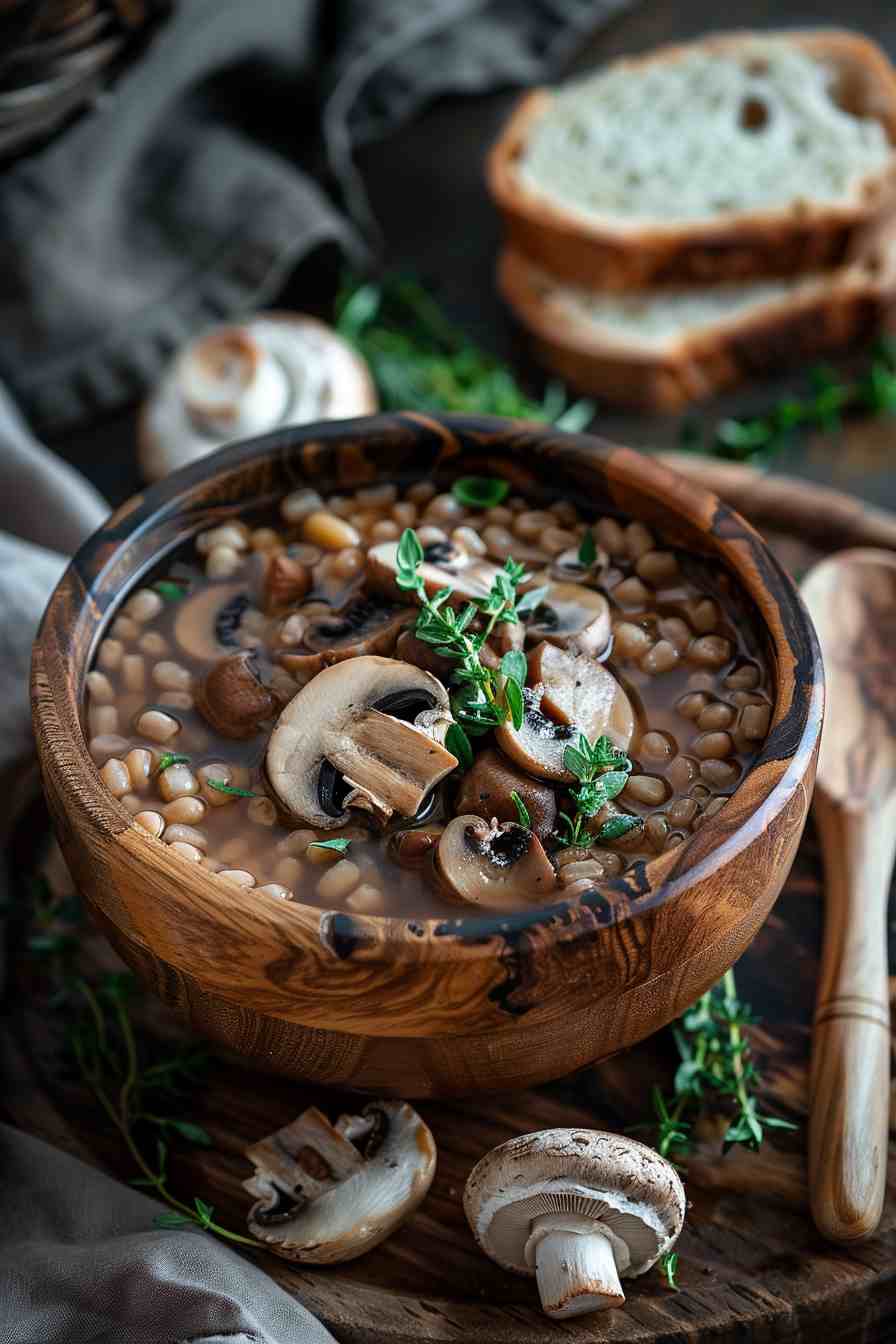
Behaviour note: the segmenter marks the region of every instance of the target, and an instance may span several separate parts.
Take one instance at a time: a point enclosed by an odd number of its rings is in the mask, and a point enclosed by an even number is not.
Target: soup
[[[525,908],[595,892],[626,868],[678,846],[724,804],[760,749],[771,719],[769,676],[748,606],[726,573],[667,545],[639,521],[587,516],[566,500],[543,506],[512,493],[505,481],[465,477],[442,493],[430,482],[370,487],[325,499],[308,487],[284,497],[275,515],[234,520],[204,533],[126,600],[104,636],[87,679],[86,726],[90,749],[106,787],[150,834],[219,876],[239,900],[241,888],[331,909],[414,918]]]

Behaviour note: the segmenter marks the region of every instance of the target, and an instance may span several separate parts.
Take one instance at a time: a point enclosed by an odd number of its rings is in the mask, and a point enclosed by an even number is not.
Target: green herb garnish
[[[452,495],[462,504],[467,507],[479,509],[487,509],[498,506],[509,495],[510,483],[500,478],[474,477],[462,477],[454,481],[451,488]]]
[[[840,378],[826,365],[815,366],[808,372],[809,394],[802,398],[784,397],[762,416],[740,419],[726,418],[707,432],[691,417],[682,423],[679,433],[680,448],[732,460],[767,460],[785,445],[794,431],[808,428],[830,433],[839,429],[844,415],[849,413],[896,414],[896,341],[886,337],[876,343],[868,372],[854,379]]]
[[[595,407],[591,401],[569,402],[562,384],[551,382],[541,403],[527,396],[508,367],[480,349],[450,323],[431,295],[413,278],[392,275],[376,282],[349,278],[337,300],[335,324],[340,334],[363,355],[374,376],[383,410],[451,411],[506,416],[528,420],[547,421],[572,432],[584,429],[594,417]]]
[[[171,601],[177,601],[182,599],[185,595],[186,589],[180,585],[170,581],[162,580],[156,582],[152,585],[155,591],[166,600]]]
[[[348,849],[351,843],[350,838],[341,837],[323,841],[314,841],[309,844],[307,848],[318,848],[332,851],[344,854]]]
[[[53,990],[47,1006],[64,1014],[68,1045],[77,1069],[140,1174],[129,1183],[150,1190],[171,1209],[155,1218],[157,1227],[197,1225],[226,1240],[250,1247],[260,1246],[253,1238],[233,1232],[213,1220],[214,1209],[197,1196],[191,1203],[180,1200],[168,1186],[168,1139],[173,1136],[200,1147],[212,1147],[212,1140],[205,1128],[179,1113],[191,1094],[201,1094],[203,1074],[209,1061],[206,1047],[197,1044],[148,1041],[137,1036],[129,1003],[139,990],[130,973],[108,973],[93,982],[80,973],[78,936],[83,920],[79,899],[54,895],[43,878],[31,882],[33,935],[29,941],[29,952],[47,967]]]
[[[415,593],[422,604],[413,630],[418,639],[433,646],[438,654],[455,664],[451,677],[456,689],[451,703],[456,719],[470,735],[480,735],[510,719],[517,728],[521,726],[524,714],[525,656],[515,649],[504,655],[499,674],[481,664],[480,651],[498,624],[519,624],[522,614],[537,607],[547,592],[546,586],[518,596],[517,591],[526,569],[509,558],[495,577],[487,597],[468,602],[459,613],[447,603],[453,589],[444,586],[430,599],[418,570],[424,551],[414,530],[406,528],[398,544],[396,582],[401,589]],[[469,633],[470,624],[479,617],[483,627],[475,633]]]
[[[473,751],[470,741],[460,724],[452,722],[447,731],[445,737],[445,748],[456,757],[462,770],[469,770],[473,764]]]
[[[575,817],[560,813],[565,829],[556,836],[561,847],[585,846],[617,840],[642,824],[641,818],[622,814],[609,818],[594,835],[586,829],[586,822],[617,796],[626,786],[633,765],[628,757],[614,747],[608,736],[600,736],[592,746],[584,735],[580,734],[576,745],[567,746],[564,752],[564,766],[577,778],[578,786],[569,789],[576,806]]]
[[[255,792],[235,786],[229,784],[222,780],[212,779],[208,779],[206,782],[208,786],[221,793],[237,797],[246,798],[254,798],[262,796]]]
[[[173,765],[180,764],[188,764],[191,758],[187,755],[169,752],[161,753],[155,774],[159,774]]]
[[[674,1251],[668,1251],[661,1256],[658,1262],[658,1267],[660,1271],[665,1277],[668,1287],[674,1291],[678,1291],[679,1287],[676,1277],[679,1261],[679,1254]]]
[[[525,803],[521,796],[516,790],[512,790],[510,796],[516,808],[518,823],[527,829],[531,829],[531,821],[529,812]]]
[[[587,569],[593,566],[597,557],[597,549],[592,530],[589,528],[585,533],[580,544],[577,558],[579,563],[582,567]]]
[[[678,1161],[690,1152],[693,1123],[705,1108],[716,1103],[733,1114],[723,1137],[723,1152],[737,1143],[757,1152],[767,1129],[795,1130],[791,1122],[761,1113],[754,1094],[761,1081],[752,1059],[744,1029],[755,1022],[749,1007],[738,1000],[733,969],[728,971],[721,982],[702,996],[674,1025],[673,1034],[680,1061],[675,1076],[672,1096],[665,1096],[657,1086],[651,1091],[656,1129],[655,1143],[659,1153]]]

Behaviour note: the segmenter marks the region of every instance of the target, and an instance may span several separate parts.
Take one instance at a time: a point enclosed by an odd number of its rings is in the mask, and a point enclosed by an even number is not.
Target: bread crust
[[[531,335],[539,360],[578,390],[605,400],[655,412],[674,412],[750,377],[853,344],[896,321],[896,222],[881,222],[865,230],[848,261],[836,272],[819,274],[803,292],[768,301],[749,311],[688,333],[660,350],[596,332],[592,325],[551,296],[548,281],[518,252],[507,247],[498,258],[499,291]]]
[[[486,184],[502,215],[507,243],[556,276],[587,287],[618,291],[659,286],[745,281],[756,278],[787,275],[839,266],[851,246],[856,231],[896,203],[896,70],[881,49],[866,37],[838,29],[759,33],[741,32],[708,38],[698,43],[662,47],[644,56],[617,62],[635,71],[646,65],[673,60],[694,47],[725,53],[757,40],[784,40],[837,67],[840,101],[857,113],[878,118],[895,150],[893,160],[881,171],[865,175],[855,204],[827,205],[808,201],[775,210],[749,211],[703,221],[626,228],[598,215],[591,220],[527,186],[516,168],[530,132],[553,98],[550,90],[540,87],[522,98],[487,157]]]

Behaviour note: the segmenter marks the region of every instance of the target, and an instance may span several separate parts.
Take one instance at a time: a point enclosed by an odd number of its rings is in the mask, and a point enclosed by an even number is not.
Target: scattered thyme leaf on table
[[[843,417],[848,414],[896,414],[896,340],[885,336],[874,345],[868,371],[854,378],[840,378],[828,365],[817,365],[808,371],[808,395],[801,398],[783,398],[764,414],[756,417],[723,419],[713,427],[704,427],[693,416],[683,420],[679,433],[679,444],[682,449],[735,461],[766,461],[782,449],[796,431],[807,428],[832,433],[841,428]]]
[[[391,275],[379,280],[347,279],[336,301],[335,320],[336,330],[363,356],[371,370],[383,409],[487,414],[553,423],[560,429],[576,432],[588,427],[595,414],[595,404],[585,399],[570,403],[561,383],[550,382],[541,402],[527,396],[509,368],[474,344],[448,320],[435,300],[417,280],[406,276]]]

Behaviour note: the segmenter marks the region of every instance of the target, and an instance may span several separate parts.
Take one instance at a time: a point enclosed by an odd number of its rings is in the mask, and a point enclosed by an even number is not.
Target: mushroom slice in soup
[[[527,773],[539,778],[571,783],[574,777],[564,765],[564,751],[582,732],[592,743],[605,734],[619,751],[627,751],[633,735],[635,724],[634,712],[626,692],[607,668],[585,654],[576,655],[544,641],[529,656],[530,679],[536,683],[535,688],[524,690],[524,719],[518,730],[509,720],[495,729],[495,740],[503,752]]]
[[[382,823],[396,813],[404,818],[415,816],[432,788],[457,766],[457,758],[442,745],[452,719],[447,691],[437,679],[425,671],[397,661],[370,655],[353,658],[324,669],[296,694],[281,713],[267,746],[266,769],[271,788],[284,809],[294,818],[326,830],[346,824],[352,807],[366,811]]]
[[[199,661],[211,661],[240,648],[238,637],[243,616],[252,603],[245,582],[215,583],[200,589],[179,603],[174,626],[174,636],[182,652]]]
[[[248,1215],[250,1232],[286,1259],[322,1264],[343,1262],[357,1258],[379,1244],[411,1216],[428,1192],[435,1172],[436,1152],[433,1136],[418,1114],[404,1102],[378,1101],[368,1105],[360,1116],[341,1116],[334,1126],[312,1106],[294,1121],[245,1151],[256,1171],[243,1187],[256,1199]]]
[[[497,575],[501,572],[500,567],[490,561],[468,552],[460,545],[448,539],[432,543],[424,548],[423,559],[417,571],[424,583],[427,593],[431,596],[443,588],[451,588],[450,603],[458,604],[487,596]],[[398,542],[385,542],[370,548],[367,557],[368,584],[374,589],[385,593],[403,595],[395,580],[398,570]]]
[[[526,632],[527,642],[532,643],[544,640],[577,653],[599,654],[609,646],[612,630],[609,604],[603,594],[577,583],[550,583],[546,595],[527,621]]]
[[[455,899],[481,907],[508,910],[549,899],[557,884],[557,875],[539,840],[532,831],[516,823],[487,822],[475,814],[456,816],[447,826],[440,839],[436,859],[437,871],[444,889]]]
[[[399,605],[374,597],[357,596],[341,613],[320,617],[308,625],[304,638],[304,646],[309,650],[326,652],[333,661],[356,657],[363,654],[392,654],[400,632],[416,617],[416,608],[405,605]]]

